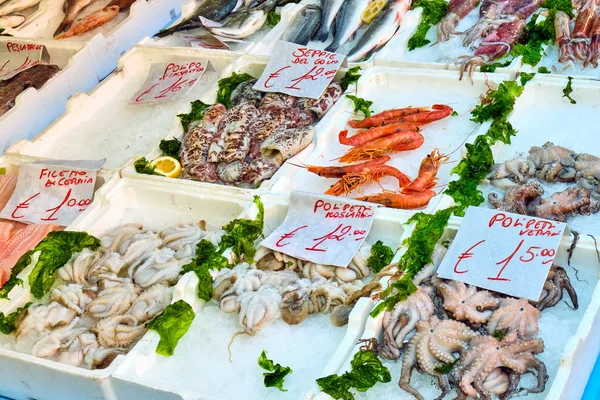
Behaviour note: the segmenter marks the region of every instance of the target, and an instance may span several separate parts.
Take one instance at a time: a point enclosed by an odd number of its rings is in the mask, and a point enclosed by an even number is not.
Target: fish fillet
[[[53,225],[28,225],[25,229],[21,229],[17,234],[11,237],[6,246],[2,246],[0,250],[0,289],[9,280],[12,269],[22,255],[36,246],[44,239],[49,232],[60,230],[60,227]]]
[[[4,248],[4,247],[13,236],[17,235],[20,230],[26,228],[27,224],[22,223],[14,221],[0,219],[0,249]]]
[[[0,211],[5,207],[13,193],[16,186],[17,180],[17,176],[4,175],[0,175]]]

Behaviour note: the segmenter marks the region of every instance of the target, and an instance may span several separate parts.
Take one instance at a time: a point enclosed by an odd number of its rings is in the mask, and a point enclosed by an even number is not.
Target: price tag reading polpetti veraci
[[[268,64],[253,88],[258,91],[269,92],[278,92],[297,97],[303,97],[317,99],[321,96],[342,65],[345,56],[327,51],[312,49],[296,44],[283,41],[279,41],[270,57]]]
[[[287,215],[283,223],[260,244],[265,247],[301,259],[320,264],[347,267],[370,231],[376,205],[329,196],[318,195],[302,192],[292,192]]]
[[[566,224],[559,222],[477,207],[469,207],[458,231],[438,271],[439,276],[443,278],[457,280],[480,287],[510,295],[536,301],[538,300],[564,231]]]

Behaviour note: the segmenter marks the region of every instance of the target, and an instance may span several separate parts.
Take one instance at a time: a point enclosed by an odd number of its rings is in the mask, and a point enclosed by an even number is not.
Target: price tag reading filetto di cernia
[[[556,253],[566,225],[562,223],[522,215],[475,207],[469,207],[458,231],[438,271],[439,277],[456,280],[487,289],[518,297],[523,297],[534,301],[538,300]]]
[[[10,78],[19,73],[40,63],[44,49],[43,45],[31,43],[17,43],[8,41],[0,47],[0,80],[5,80]]]
[[[253,88],[258,91],[269,92],[279,92],[298,97],[317,99],[321,96],[342,65],[345,56],[335,53],[307,48],[307,47],[283,41],[279,41],[272,54],[264,71]]]
[[[195,61],[181,61],[151,65],[148,75],[140,90],[131,98],[130,103],[151,103],[171,101],[179,99],[185,96],[193,87],[202,76],[206,69],[206,61],[193,60]]]
[[[46,161],[20,165],[17,184],[12,196],[0,213],[0,218],[8,219],[21,222],[28,222],[38,224],[53,224],[63,226],[67,226],[91,204],[96,180],[96,173],[104,164],[105,160],[89,161],[63,160],[50,160]]]
[[[283,223],[260,244],[276,251],[301,259],[324,265],[332,265],[346,268],[369,233],[372,224],[375,206],[370,204],[328,196],[321,196],[303,192],[292,192],[287,215]]]

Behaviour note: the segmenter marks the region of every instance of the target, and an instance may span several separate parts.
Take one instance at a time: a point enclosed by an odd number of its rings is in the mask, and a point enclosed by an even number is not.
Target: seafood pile
[[[575,63],[581,61],[586,68],[590,63],[596,69],[600,55],[600,15],[597,1],[593,0],[588,0],[580,4],[572,31],[571,28],[571,19],[569,15],[563,11],[556,11],[555,22],[556,44],[559,50],[559,62],[564,63],[572,62]]]
[[[9,111],[15,104],[16,99],[22,92],[31,87],[39,90],[44,84],[60,71],[59,67],[55,65],[42,64],[38,64],[19,73],[9,79],[0,81],[0,116]]]
[[[308,171],[322,177],[340,179],[324,193],[333,196],[347,195],[360,186],[369,182],[379,182],[385,175],[398,179],[399,194],[391,191],[368,196],[358,197],[357,200],[372,202],[394,208],[407,209],[415,209],[425,207],[436,194],[432,189],[436,186],[438,168],[449,158],[435,150],[426,156],[421,163],[418,176],[412,179],[396,168],[385,164],[392,159],[386,154],[417,149],[423,144],[424,138],[420,132],[426,124],[442,119],[452,114],[453,110],[450,106],[436,104],[431,107],[415,107],[387,110],[362,120],[349,122],[350,128],[363,129],[348,138],[348,130],[340,131],[339,140],[341,144],[353,147],[339,158],[340,162],[349,163],[360,161],[365,162],[341,166],[305,166]]]
[[[59,277],[47,299],[32,305],[17,326],[14,334],[17,350],[29,353],[35,356],[89,369],[104,368],[119,354],[125,353],[145,334],[147,324],[171,303],[173,292],[172,286],[178,281],[182,268],[194,257],[196,245],[202,238],[215,243],[219,240],[222,232],[207,232],[202,221],[200,224],[185,224],[157,232],[143,229],[142,225],[134,224],[122,225],[105,234],[100,240],[101,245],[95,252],[87,249],[73,255],[70,261],[58,270]]]
[[[358,299],[370,295],[373,290],[379,290],[382,286],[375,280],[364,285],[363,280],[371,274],[367,261],[371,254],[371,246],[365,242],[361,247],[347,268],[322,265],[304,261],[262,247],[258,249],[256,256],[257,262],[252,264],[241,263],[229,268],[224,268],[214,273],[213,299],[218,301],[220,310],[231,313],[238,313],[238,320],[243,329],[231,338],[241,334],[253,336],[267,324],[279,318],[291,325],[299,324],[310,314],[329,313],[332,324],[336,326],[347,325],[349,315]]]
[[[14,221],[0,219],[0,290],[10,278],[12,269],[19,259],[28,251],[32,249],[42,241],[49,232],[55,231],[60,229],[57,225],[44,225],[26,224]],[[0,210],[5,207],[13,193],[17,182],[17,177],[10,175],[0,175]]]
[[[367,346],[386,359],[398,360],[404,351],[399,387],[420,400],[424,398],[410,383],[414,368],[435,378],[442,392],[438,398],[442,398],[455,388],[459,399],[500,397],[507,398],[521,391],[528,393],[540,393],[544,391],[547,379],[546,366],[538,357],[544,350],[544,340],[538,336],[538,323],[543,311],[556,305],[563,297],[563,291],[567,292],[575,309],[579,306],[577,296],[566,272],[562,267],[554,265],[551,269],[538,302],[532,302],[481,289],[461,282],[441,279],[435,274],[447,248],[438,244],[434,250],[433,263],[424,267],[412,280],[419,289],[404,301],[397,303],[394,310],[385,312],[383,319],[383,338],[379,344],[376,339],[367,340]],[[520,376],[531,372],[536,376],[537,384],[530,388],[520,388]]]
[[[93,4],[93,0],[68,0],[64,3],[63,10],[65,15],[63,19],[54,34],[54,38],[58,40],[80,35],[105,24],[112,20],[121,12],[126,12],[136,0],[111,0],[108,4],[101,8],[90,13],[86,13],[85,9],[88,5]],[[75,19],[82,13],[88,14],[77,20]]]
[[[233,0],[207,0],[199,3],[197,8],[180,22],[169,28],[161,31],[155,36],[164,37],[179,32],[198,28],[202,28],[217,36],[234,39],[243,39],[248,37],[260,30],[267,21],[267,15],[278,7],[293,2],[299,2],[294,0],[245,0],[241,1]]]
[[[358,62],[369,57],[377,50],[390,41],[400,27],[404,15],[410,8],[411,0],[392,0],[385,2],[371,2],[367,0],[318,0],[313,3],[304,6],[295,16],[281,38],[282,40],[304,45],[312,41],[311,46],[318,46],[318,43],[325,43],[325,50],[336,52],[344,46],[348,50],[340,52],[346,54],[349,62]],[[376,18],[370,18],[368,14],[376,14]],[[373,6],[378,6],[378,14]],[[356,40],[352,40],[354,36],[358,36]]]
[[[342,89],[338,82],[331,83],[319,99],[298,98],[278,93],[263,93],[251,89],[257,80],[250,80],[239,85],[231,94],[231,103],[233,107],[229,110],[222,104],[211,105],[202,120],[193,122],[188,129],[183,139],[180,159],[184,171],[181,177],[199,181],[214,182],[247,187],[256,187],[263,181],[270,178],[286,160],[296,155],[311,143],[315,134],[315,128],[311,125],[323,116],[342,95]]]
[[[506,189],[502,201],[496,193],[490,193],[487,200],[496,208],[505,211],[565,222],[569,216],[594,214],[600,210],[600,192],[598,188],[600,167],[600,158],[586,153],[577,153],[567,148],[555,145],[549,141],[541,147],[534,146],[530,149],[528,157],[520,157],[494,165],[487,177],[492,185]],[[574,185],[543,199],[544,189],[540,182],[555,183],[560,182]]]

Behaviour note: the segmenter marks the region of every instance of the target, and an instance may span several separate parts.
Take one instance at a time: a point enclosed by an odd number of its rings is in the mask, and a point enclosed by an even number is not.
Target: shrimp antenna
[[[288,164],[293,166],[306,169],[307,167],[308,166],[301,161],[298,161],[298,162],[303,165],[301,165],[290,162],[288,162]]]
[[[453,154],[457,151],[460,150],[467,141],[479,128],[480,127],[477,127],[463,140],[457,148],[445,156],[449,156]]]

